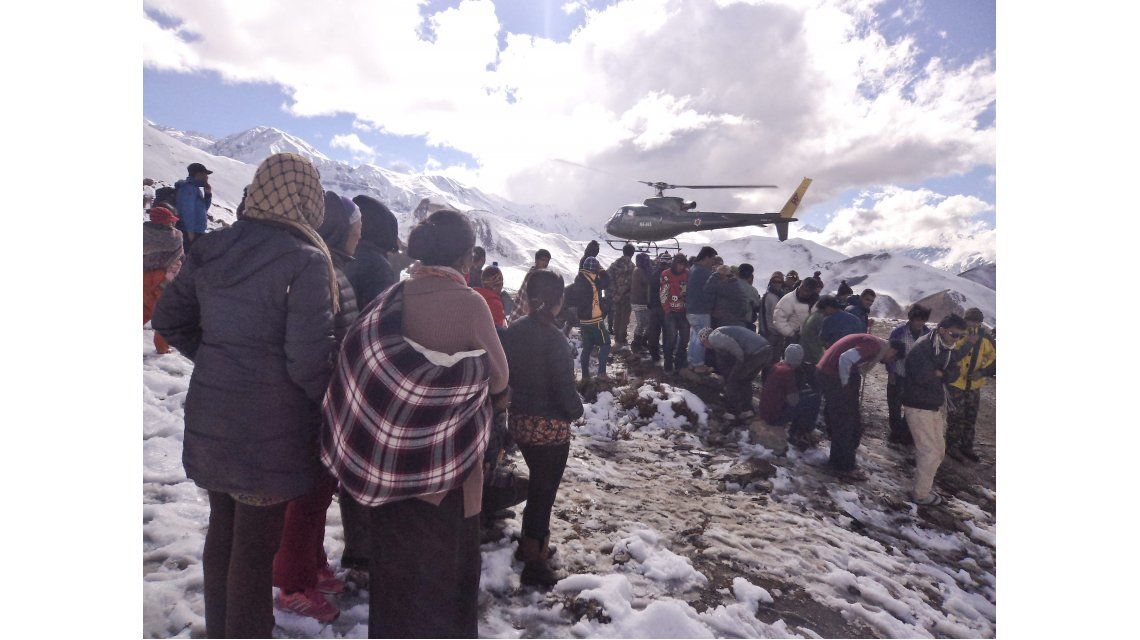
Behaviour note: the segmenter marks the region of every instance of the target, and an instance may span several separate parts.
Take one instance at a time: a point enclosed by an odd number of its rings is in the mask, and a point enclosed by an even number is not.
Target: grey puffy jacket
[[[154,310],[153,327],[195,365],[186,399],[183,462],[188,477],[208,490],[292,498],[309,491],[321,470],[316,443],[321,420],[319,406],[329,381],[334,348],[333,319],[327,262],[319,251],[287,227],[255,220],[240,220],[230,228],[204,235],[194,243],[184,268],[165,290]]]

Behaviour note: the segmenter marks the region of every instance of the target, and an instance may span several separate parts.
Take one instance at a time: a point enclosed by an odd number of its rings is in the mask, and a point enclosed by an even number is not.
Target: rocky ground
[[[977,437],[982,464],[963,463],[948,457],[937,477],[937,489],[949,499],[939,507],[920,508],[908,501],[914,451],[887,445],[885,374],[880,367],[866,379],[863,404],[866,429],[858,459],[870,480],[857,484],[841,484],[819,467],[827,460],[827,440],[805,453],[785,446],[784,431],[761,423],[724,423],[718,378],[667,376],[643,360],[618,353],[611,368],[612,382],[582,387],[587,413],[575,430],[571,456],[552,521],[552,538],[565,579],[548,594],[520,587],[513,558],[522,512],[484,533],[481,636],[494,637],[992,637],[996,629],[994,395],[992,383],[984,392]],[[207,511],[203,494],[181,476],[179,420],[189,362],[155,357],[152,350],[144,356],[147,470],[144,487],[144,566],[147,636],[202,636],[200,552]],[[366,635],[367,593],[356,590],[339,598],[342,616],[330,625],[278,612],[280,637],[362,637]],[[334,565],[343,543],[336,503],[329,511],[326,545]]]

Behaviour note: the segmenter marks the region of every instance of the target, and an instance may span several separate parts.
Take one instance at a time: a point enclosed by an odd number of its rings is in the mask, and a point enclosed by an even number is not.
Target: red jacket
[[[485,299],[491,312],[494,322],[497,327],[506,327],[505,315],[505,311],[501,297],[493,291],[484,287],[478,286],[472,288]]]
[[[662,272],[659,293],[664,313],[677,313],[684,314],[686,310],[685,300],[689,273],[685,271],[679,274],[674,272],[672,267]]]
[[[760,416],[769,424],[775,424],[784,408],[787,401],[787,396],[798,391],[796,372],[788,363],[781,361],[773,366],[766,381],[762,385],[759,409]]]
[[[835,378],[839,378],[839,360],[843,353],[851,349],[856,349],[860,357],[854,367],[861,367],[882,356],[882,340],[872,335],[864,333],[845,335],[827,349],[817,365],[818,370]]]

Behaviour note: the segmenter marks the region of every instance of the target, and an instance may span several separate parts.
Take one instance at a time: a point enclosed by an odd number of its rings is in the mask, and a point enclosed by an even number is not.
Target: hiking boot
[[[706,365],[701,364],[693,367],[690,369],[695,373],[703,375],[713,372],[712,368]]]
[[[756,415],[754,411],[750,410],[745,410],[738,415],[738,418],[742,420],[747,420],[752,418]]]
[[[275,600],[275,606],[280,610],[289,612],[304,616],[313,618],[323,623],[328,623],[333,621],[338,617],[340,612],[338,608],[327,600],[317,589],[309,589],[304,591],[288,593],[281,592]]]
[[[549,564],[548,559],[546,540],[538,540],[524,536],[520,541],[519,547],[524,565],[520,578],[520,584],[546,590],[558,583],[559,578]]]
[[[557,547],[551,544],[547,544],[545,552],[545,556],[547,559],[551,558],[557,554]],[[517,561],[524,561],[522,539],[520,539],[520,543],[514,554],[514,559]]]
[[[327,565],[318,571],[316,590],[324,594],[337,595],[343,593],[345,589],[345,582],[337,578],[331,569]]]
[[[977,463],[981,461],[980,456],[976,453],[972,447],[963,446],[958,448],[958,451],[961,456],[972,462]]]

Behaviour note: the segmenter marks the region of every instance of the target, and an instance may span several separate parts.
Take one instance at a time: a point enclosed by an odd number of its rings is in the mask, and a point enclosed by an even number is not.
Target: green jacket
[[[822,357],[824,352],[824,347],[820,335],[824,318],[822,313],[817,310],[811,313],[801,329],[800,340],[800,344],[804,350],[804,362],[818,363]]]

